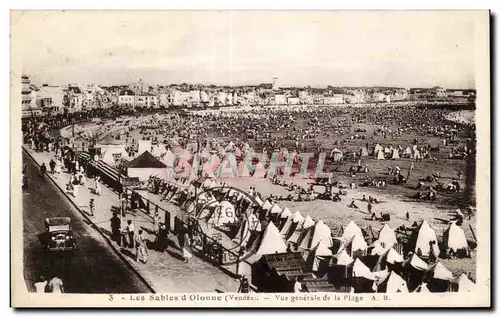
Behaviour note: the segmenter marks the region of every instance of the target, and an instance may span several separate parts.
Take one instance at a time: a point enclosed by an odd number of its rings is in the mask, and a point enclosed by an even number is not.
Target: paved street
[[[184,263],[177,239],[172,233],[169,237],[171,247],[165,252],[155,251],[152,242],[155,236],[150,233],[152,226],[152,218],[141,212],[136,213],[128,212],[122,223],[124,227],[127,220],[132,220],[136,229],[144,229],[148,247],[149,261],[145,263],[136,263],[135,258],[135,250],[121,247],[114,243],[114,247],[125,256],[126,260],[143,276],[154,290],[159,293],[166,292],[186,293],[197,292],[211,292],[220,291],[229,292],[238,290],[239,282],[226,274],[218,268],[197,257],[193,257],[189,264]],[[113,210],[117,210],[119,203],[117,194],[106,187],[102,185],[102,193],[99,197],[91,192],[96,183],[92,180],[87,180],[87,184],[80,187],[78,195],[75,199],[70,193],[68,197],[75,202],[83,212],[88,213],[88,203],[90,198],[94,198],[96,209],[95,216],[92,220],[99,230],[107,236],[111,236],[110,220]],[[39,164],[44,163],[49,167],[49,162],[54,154],[46,152],[35,152],[28,149],[30,153]],[[59,187],[64,188],[69,178],[68,174],[64,173],[56,176],[47,175],[47,183],[51,182],[48,177],[53,177]],[[43,230],[43,217],[40,217],[38,225],[37,230]],[[117,269],[126,265],[122,261],[111,267]],[[59,192],[57,197],[64,197]],[[32,169],[39,173],[33,165]],[[103,272],[95,272],[96,276]],[[95,251],[85,251],[91,254]],[[164,221],[163,214],[160,221]],[[24,230],[34,231],[28,228]]]
[[[23,152],[23,163],[27,165],[29,184],[28,193],[23,193],[24,247],[24,274],[28,287],[32,286],[39,274],[49,278],[53,275],[61,277],[64,283],[65,291],[69,293],[126,293],[149,292],[149,290],[133,271],[127,267],[119,257],[112,251],[99,233],[89,225],[74,207],[67,200],[46,176],[42,180],[38,168],[32,160]],[[44,251],[38,237],[44,230],[44,218],[55,216],[67,216],[71,218],[78,247],[72,257],[62,257],[57,254],[48,253]]]

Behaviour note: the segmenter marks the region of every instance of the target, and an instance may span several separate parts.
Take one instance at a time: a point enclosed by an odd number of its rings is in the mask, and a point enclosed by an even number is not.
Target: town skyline
[[[27,12],[16,21],[21,27],[22,33],[23,71],[30,75],[35,84],[64,85],[68,83],[111,85],[122,85],[142,79],[150,85],[167,85],[184,83],[223,86],[252,86],[271,82],[273,77],[278,77],[281,87],[373,87],[377,86],[406,88],[439,86],[449,89],[475,89],[473,19],[466,14],[437,12],[404,12],[398,16],[383,12],[365,17],[362,12],[324,12],[264,11],[251,12],[235,11],[143,12],[130,14],[126,12],[40,12]]]

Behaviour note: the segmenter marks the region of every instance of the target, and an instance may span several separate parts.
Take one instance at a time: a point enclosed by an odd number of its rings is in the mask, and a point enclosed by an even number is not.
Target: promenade
[[[128,211],[126,215],[122,220],[122,229],[126,226],[128,220],[132,220],[136,231],[142,228],[148,241],[148,263],[135,262],[135,249],[125,248],[111,240],[111,224],[110,220],[114,211],[118,211],[120,205],[118,195],[110,189],[103,185],[101,195],[94,195],[95,182],[89,178],[84,186],[80,186],[77,197],[73,197],[72,193],[66,190],[66,185],[69,181],[69,175],[64,171],[58,175],[47,174],[65,195],[70,200],[75,204],[88,220],[90,225],[94,226],[109,240],[112,247],[118,252],[122,254],[124,259],[138,272],[157,293],[166,293],[170,292],[181,293],[208,292],[237,292],[239,284],[238,280],[232,278],[218,268],[200,258],[194,256],[188,263],[184,263],[177,237],[170,232],[169,237],[170,244],[168,250],[164,253],[156,251],[150,248],[155,237],[152,233],[153,224],[152,217],[140,211],[136,212]],[[40,166],[43,162],[48,168],[50,160],[54,157],[54,152],[36,152],[25,146],[27,152]],[[90,217],[89,202],[93,197],[95,208],[94,217]],[[160,213],[160,222],[164,222],[164,215]]]

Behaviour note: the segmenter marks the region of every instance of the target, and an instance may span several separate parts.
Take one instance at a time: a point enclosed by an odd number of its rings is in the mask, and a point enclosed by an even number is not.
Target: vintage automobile
[[[48,251],[72,251],[76,249],[76,242],[71,229],[71,219],[68,217],[54,217],[50,218],[45,218],[45,237],[44,241],[45,247]]]

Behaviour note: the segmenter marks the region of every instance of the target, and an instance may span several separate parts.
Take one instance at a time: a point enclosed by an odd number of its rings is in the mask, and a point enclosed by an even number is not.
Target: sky
[[[227,85],[248,85],[272,82],[272,78],[276,76],[281,87],[361,86],[430,87],[438,85],[447,88],[475,88],[474,58],[474,30],[478,22],[477,15],[465,12],[437,12],[287,11],[66,11],[24,11],[11,14],[11,44],[17,48],[22,60],[22,71],[32,77],[35,84],[65,85],[69,83],[86,84],[94,83],[103,85],[126,84],[140,79],[151,85],[181,83]]]

